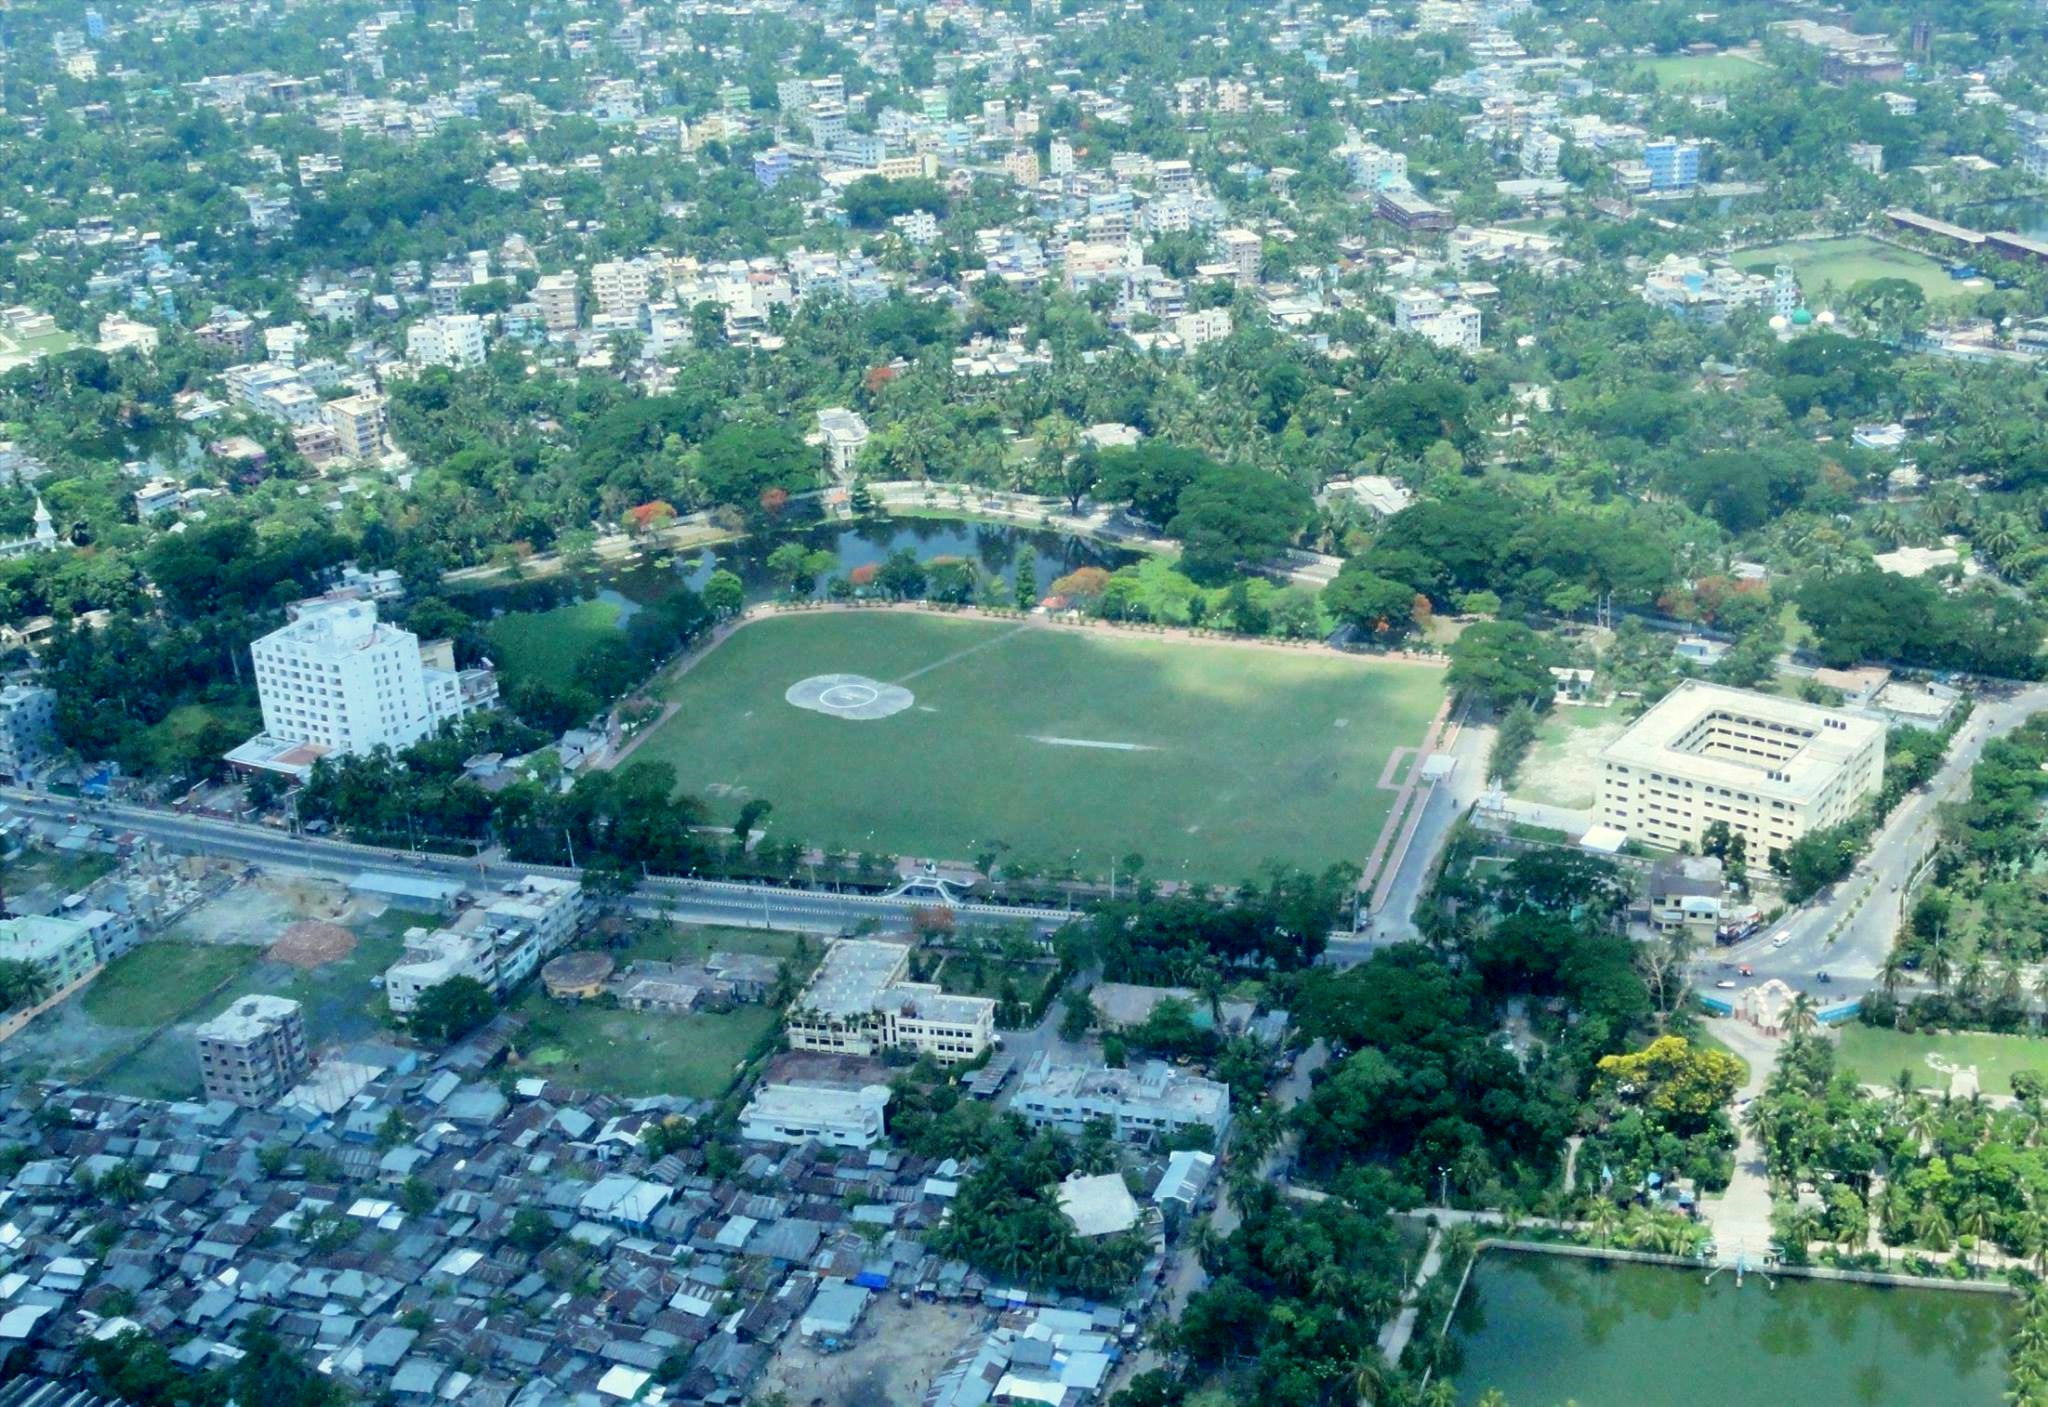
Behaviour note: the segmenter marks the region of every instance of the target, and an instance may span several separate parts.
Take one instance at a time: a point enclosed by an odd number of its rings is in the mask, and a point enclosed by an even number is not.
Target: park
[[[758,619],[692,661],[666,691],[675,713],[643,740],[632,758],[672,764],[683,790],[705,796],[727,822],[751,799],[770,801],[769,832],[830,849],[962,860],[994,855],[1007,864],[1100,875],[1138,854],[1150,878],[1236,885],[1273,860],[1311,867],[1366,858],[1397,794],[1389,784],[1444,702],[1443,672],[1430,664],[1351,658],[1323,650],[1164,637],[916,611],[808,611]],[[867,703],[876,687],[910,695],[885,713]],[[793,702],[792,687],[833,674],[863,680],[822,684]]]

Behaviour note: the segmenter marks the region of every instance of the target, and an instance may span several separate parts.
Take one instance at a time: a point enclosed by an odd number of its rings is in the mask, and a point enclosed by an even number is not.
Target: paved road
[[[1695,965],[1696,982],[1709,991],[1716,980],[1735,980],[1722,966],[1745,963],[1753,968],[1753,981],[1777,977],[1829,1004],[1834,997],[1846,1000],[1870,988],[1898,932],[1909,879],[1936,839],[1936,809],[1940,803],[1964,795],[1970,771],[1990,739],[2008,733],[2034,713],[2048,709],[2048,684],[1990,686],[1979,694],[1972,715],[1952,743],[1943,765],[1928,785],[1903,800],[1873,840],[1853,873],[1806,907],[1742,943],[1719,951]],[[1827,987],[1816,984],[1815,975],[1824,969],[1833,980]],[[1772,948],[1771,942],[1782,932],[1791,936],[1782,948]]]
[[[1734,1266],[1745,1256],[1750,1265],[1762,1265],[1773,1243],[1770,1221],[1772,1205],[1766,1161],[1761,1145],[1742,1122],[1740,1106],[1761,1093],[1776,1064],[1782,1043],[1737,1020],[1711,1020],[1706,1028],[1748,1063],[1748,1078],[1737,1093],[1737,1111],[1734,1116],[1738,1137],[1734,1172],[1724,1192],[1700,1198],[1700,1216],[1714,1231],[1717,1264]]]
[[[1361,938],[1331,942],[1331,962],[1356,962],[1368,957],[1375,946],[1420,937],[1412,919],[1428,875],[1455,822],[1467,813],[1485,790],[1487,765],[1495,736],[1494,727],[1464,724],[1448,751],[1456,761],[1452,773],[1436,782],[1424,799],[1421,819],[1379,906],[1367,921]]]
[[[367,869],[460,881],[473,889],[491,889],[536,872],[573,877],[579,872],[567,868],[394,851],[329,839],[289,835],[267,827],[118,804],[93,804],[0,787],[0,803],[39,820],[62,822],[72,817],[117,831],[131,831],[172,850],[344,880]],[[627,907],[635,916],[683,922],[837,934],[871,918],[901,929],[914,911],[930,906],[919,901],[715,881],[655,877],[644,882]],[[973,925],[1025,924],[1040,935],[1050,935],[1071,916],[1061,911],[964,904],[953,909],[958,923]]]

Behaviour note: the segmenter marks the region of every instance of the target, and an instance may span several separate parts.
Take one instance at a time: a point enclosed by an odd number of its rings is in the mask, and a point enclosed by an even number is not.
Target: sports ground
[[[1738,250],[1730,258],[1743,271],[1769,273],[1777,263],[1790,263],[1800,283],[1801,290],[1809,306],[1820,306],[1823,285],[1833,284],[1838,293],[1844,293],[1858,282],[1893,277],[1917,284],[1929,298],[1953,297],[1964,290],[1935,259],[1867,236],[1852,236],[1802,240]]]
[[[1440,669],[1312,652],[1114,635],[1025,623],[874,611],[794,614],[763,619],[735,632],[668,687],[678,709],[632,756],[674,765],[684,790],[704,796],[721,818],[757,796],[773,803],[768,832],[831,848],[968,860],[997,848],[1006,860],[1104,873],[1114,857],[1143,854],[1150,877],[1236,884],[1273,858],[1315,868],[1339,860],[1364,863],[1396,794],[1383,786],[1394,751],[1418,746],[1444,695]],[[854,675],[911,691],[910,705],[883,717],[855,718],[789,702],[792,685],[832,673]]]

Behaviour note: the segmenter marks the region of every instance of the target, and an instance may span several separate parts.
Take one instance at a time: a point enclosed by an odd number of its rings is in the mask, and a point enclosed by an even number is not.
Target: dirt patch
[[[349,913],[346,893],[339,885],[316,880],[265,876],[236,886],[193,909],[168,930],[170,937],[198,943],[274,946],[296,921],[312,918],[341,919]]]
[[[851,1345],[836,1353],[820,1352],[791,1330],[768,1365],[758,1390],[763,1397],[780,1389],[793,1407],[861,1407],[865,1404],[915,1403],[961,1350],[981,1337],[981,1312],[966,1307],[917,1303],[907,1307],[887,1295],[878,1295],[871,1303]]]
[[[346,958],[355,950],[357,939],[351,931],[336,924],[308,918],[289,924],[280,939],[266,951],[267,958],[309,970]]]

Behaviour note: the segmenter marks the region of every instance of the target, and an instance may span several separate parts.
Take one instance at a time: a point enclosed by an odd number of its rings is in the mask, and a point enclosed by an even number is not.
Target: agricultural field
[[[675,766],[682,789],[708,798],[715,816],[728,819],[751,797],[773,802],[769,830],[833,848],[955,859],[994,853],[1014,862],[1095,873],[1135,851],[1152,877],[1238,883],[1272,859],[1314,867],[1368,856],[1396,793],[1383,784],[1396,750],[1418,746],[1444,694],[1436,668],[1269,647],[1165,640],[919,613],[871,611],[769,617],[739,631],[667,686],[678,708],[634,756]]]
[[[1861,235],[1837,238],[1796,240],[1781,244],[1737,250],[1730,259],[1742,271],[1768,273],[1779,263],[1790,263],[1799,279],[1802,293],[1809,306],[1821,305],[1821,289],[1830,283],[1839,294],[1865,279],[1896,278],[1917,284],[1930,299],[1950,297],[1964,290],[1948,276],[1944,265],[1929,257]]]

